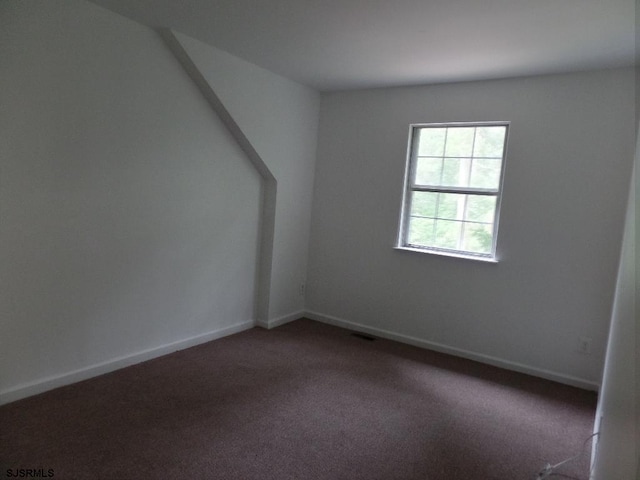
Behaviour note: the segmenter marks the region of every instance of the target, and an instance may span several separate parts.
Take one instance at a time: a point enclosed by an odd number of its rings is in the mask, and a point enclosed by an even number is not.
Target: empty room
[[[412,480],[522,479],[637,480],[640,476],[640,326],[636,309],[636,213],[638,134],[637,8],[633,0],[502,1],[372,0],[3,0],[0,4],[0,478]]]

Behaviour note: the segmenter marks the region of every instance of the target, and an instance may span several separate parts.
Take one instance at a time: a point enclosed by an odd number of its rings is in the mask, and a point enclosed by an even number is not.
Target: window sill
[[[486,263],[496,264],[500,262],[495,258],[470,255],[466,255],[462,253],[458,253],[438,250],[413,248],[411,247],[397,246],[393,248],[396,250],[412,252],[423,254],[428,254],[470,260]]]

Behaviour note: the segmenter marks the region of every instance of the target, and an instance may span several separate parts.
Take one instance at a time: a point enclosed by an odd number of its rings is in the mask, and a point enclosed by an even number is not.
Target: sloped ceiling
[[[281,75],[323,91],[380,86],[435,83],[498,78],[629,66],[634,64],[635,20],[635,0],[180,0],[92,0],[94,3],[153,27],[170,27]]]

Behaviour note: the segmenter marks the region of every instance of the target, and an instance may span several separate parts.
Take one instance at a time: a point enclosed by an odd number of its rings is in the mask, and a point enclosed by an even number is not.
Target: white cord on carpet
[[[595,436],[599,435],[599,432],[596,432],[588,437],[583,444],[581,451],[575,455],[554,465],[548,464],[537,474],[536,480],[542,480],[548,478],[553,473],[555,469],[569,462],[578,458],[584,454],[587,443]]]

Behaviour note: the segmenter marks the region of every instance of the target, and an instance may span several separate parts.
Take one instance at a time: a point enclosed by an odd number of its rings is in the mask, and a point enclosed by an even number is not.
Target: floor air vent
[[[360,333],[354,332],[356,333],[351,333],[351,336],[364,340],[371,341],[375,341],[376,339],[377,338],[361,333]]]

